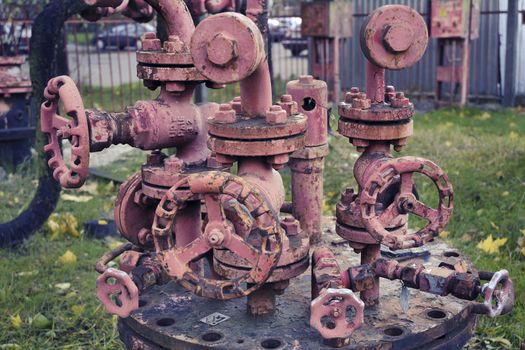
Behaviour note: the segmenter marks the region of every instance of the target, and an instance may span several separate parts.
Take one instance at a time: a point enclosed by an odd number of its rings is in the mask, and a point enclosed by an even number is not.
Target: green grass
[[[447,228],[449,243],[466,253],[479,269],[492,270],[508,268],[516,286],[516,306],[511,314],[493,320],[480,316],[475,336],[469,345],[470,349],[507,348],[505,340],[510,341],[514,350],[525,339],[525,257],[517,250],[520,231],[525,228],[525,115],[516,109],[490,113],[472,109],[448,109],[415,116],[415,132],[408,145],[398,156],[412,155],[431,159],[447,172],[454,187],[454,215]],[[115,319],[105,313],[95,297],[95,282],[97,275],[93,268],[95,261],[108,247],[108,243],[84,237],[76,238],[66,236],[50,242],[48,229],[43,228],[16,251],[0,250],[0,344],[15,343],[24,349],[120,349],[120,344],[115,326]],[[332,136],[330,140],[330,153],[326,163],[325,182],[326,212],[332,213],[341,191],[347,186],[355,186],[351,168],[359,155],[344,137]],[[111,213],[112,202],[116,195],[116,186],[99,179],[97,194],[69,192],[81,195],[93,195],[92,200],[82,203],[61,200],[56,212],[72,212],[80,223],[88,219],[96,219]],[[13,175],[0,184],[0,200],[6,204],[0,214],[3,221],[19,212],[32,193],[31,179],[18,175]],[[125,176],[137,171],[142,157],[132,153],[107,169],[119,176]],[[475,246],[490,234],[495,238],[505,237],[509,239],[497,254],[489,255]],[[30,322],[39,312],[52,321],[50,328],[38,329]],[[433,200],[433,187],[418,178],[418,188],[424,200]],[[77,264],[71,266],[60,264],[59,257],[70,249],[78,258]],[[12,325],[11,316],[18,314],[23,324],[19,330]],[[54,286],[59,283],[71,283],[65,292]],[[17,174],[31,173],[30,166]],[[289,173],[285,170],[284,179],[289,182]]]

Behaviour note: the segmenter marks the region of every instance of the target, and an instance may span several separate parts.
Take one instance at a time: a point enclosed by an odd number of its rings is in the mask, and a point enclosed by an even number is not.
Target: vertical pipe
[[[269,68],[267,59],[264,60],[255,71],[247,78],[240,81],[240,89],[241,99],[243,102],[243,109],[247,116],[251,118],[262,116],[265,116],[266,110],[267,112],[272,104],[272,93],[271,80],[269,72]]]
[[[383,68],[379,67],[367,60],[366,61],[366,68],[365,66],[366,74],[366,93],[368,98],[371,99],[372,103],[382,103],[384,99],[385,87],[385,71]]]
[[[378,304],[379,300],[379,277],[375,276],[375,282],[372,288],[361,292],[359,297],[362,299],[366,306],[373,306]],[[361,264],[373,264],[376,260],[380,258],[380,244],[373,244],[369,245],[366,245],[361,252]]]

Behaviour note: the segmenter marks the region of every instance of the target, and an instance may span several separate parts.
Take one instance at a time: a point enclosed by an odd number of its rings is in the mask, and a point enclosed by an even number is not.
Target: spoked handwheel
[[[212,171],[190,175],[173,186],[165,195],[157,207],[152,229],[157,255],[167,274],[178,281],[182,286],[199,296],[216,299],[229,299],[243,297],[258,289],[270,276],[277,264],[282,250],[282,232],[277,215],[263,194],[255,187],[240,177],[225,172]],[[249,262],[252,268],[238,278],[222,280],[203,277],[191,269],[190,263],[199,260],[212,249],[227,249]],[[179,232],[173,232],[173,222],[178,212],[189,200],[203,199],[209,219],[198,238],[182,247],[177,247],[175,243]],[[229,196],[248,210],[237,210],[237,216],[250,215],[253,223],[248,239],[238,232],[225,215],[224,208],[219,197],[223,195]]]
[[[83,103],[76,85],[69,76],[60,76],[50,80],[44,92],[45,101],[41,106],[41,128],[48,138],[48,142],[44,147],[44,151],[51,156],[47,164],[53,171],[53,177],[64,188],[77,188],[83,185],[87,177],[89,169],[89,157],[90,145],[88,123]],[[71,144],[71,157],[69,168],[65,163],[61,148],[61,139],[68,139]],[[61,99],[66,113],[72,119],[68,119],[58,114],[59,103]]]
[[[453,191],[452,186],[446,174],[434,163],[426,159],[415,157],[401,157],[384,162],[369,178],[360,194],[360,203],[363,223],[371,236],[381,243],[386,245],[391,249],[405,249],[422,245],[432,240],[447,224],[451,216],[453,208]],[[439,203],[438,208],[432,208],[417,199],[414,193],[414,183],[412,178],[414,173],[420,173],[431,179],[435,185],[439,196]],[[427,224],[417,232],[401,235],[392,234],[386,229],[393,219],[403,214],[412,214],[427,220]],[[399,177],[400,179],[400,189],[393,202],[386,208],[380,212],[376,210],[378,202],[378,195]]]

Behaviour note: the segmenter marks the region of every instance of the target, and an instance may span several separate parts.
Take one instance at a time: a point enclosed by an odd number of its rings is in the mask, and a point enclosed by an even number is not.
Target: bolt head
[[[228,65],[238,57],[238,53],[237,44],[235,40],[226,36],[224,33],[220,32],[215,35],[208,43],[207,48],[207,56],[210,62],[218,66],[224,67]]]
[[[284,94],[286,95],[282,95],[280,101],[283,102],[284,102],[288,103],[293,101],[292,96],[288,94]]]
[[[285,230],[287,236],[294,236],[298,234],[300,229],[299,223],[294,217],[290,216],[284,219],[281,223],[281,227]]]
[[[412,30],[409,26],[404,23],[396,23],[388,27],[383,38],[386,48],[390,51],[394,53],[398,53],[406,51],[410,48],[413,43],[414,39],[414,35]]]
[[[234,123],[236,120],[236,112],[229,103],[225,104],[221,104],[219,107],[219,111],[215,112],[214,120],[221,123]]]
[[[217,246],[221,245],[224,240],[224,234],[218,229],[212,229],[207,235],[207,239],[209,244],[213,246]]]
[[[181,159],[174,156],[170,156],[170,157],[164,159],[164,168],[174,173],[178,173],[182,171],[184,167],[184,163]]]
[[[171,53],[180,53],[186,51],[187,51],[187,49],[183,42],[181,40],[177,35],[170,35],[167,41],[164,42],[164,46],[163,46],[165,51]]]
[[[302,84],[312,84],[314,79],[313,76],[309,75],[301,75],[299,78],[299,82]]]
[[[288,116],[286,111],[282,109],[282,107],[278,105],[274,105],[270,107],[270,108],[266,113],[266,122],[270,124],[279,124],[286,123]]]

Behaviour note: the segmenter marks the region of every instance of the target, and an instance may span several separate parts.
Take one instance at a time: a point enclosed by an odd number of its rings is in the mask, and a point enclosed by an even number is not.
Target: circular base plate
[[[225,301],[211,300],[196,297],[173,282],[161,287],[155,287],[141,297],[140,308],[127,318],[119,320],[120,335],[128,349],[203,349],[207,348],[232,350],[239,349],[332,349],[323,340],[318,333],[309,326],[310,287],[310,270],[290,281],[290,285],[282,296],[277,296],[277,311],[272,315],[261,317],[251,317],[246,310],[246,298]],[[355,332],[344,349],[460,349],[474,333],[476,317],[471,311],[470,303],[450,296],[442,297],[411,289],[408,313],[403,313],[399,301],[401,289],[401,282],[381,279],[380,292],[380,304],[376,307],[365,310],[365,324]],[[420,254],[419,249],[415,257],[407,259],[407,254],[400,255],[404,263],[424,263],[426,267],[437,266],[442,262],[454,265],[462,256],[442,242],[436,241],[425,246],[432,255]],[[321,240],[335,251],[342,268],[359,265],[359,256],[353,252],[344,241],[333,233],[334,219],[326,219],[326,230]]]

